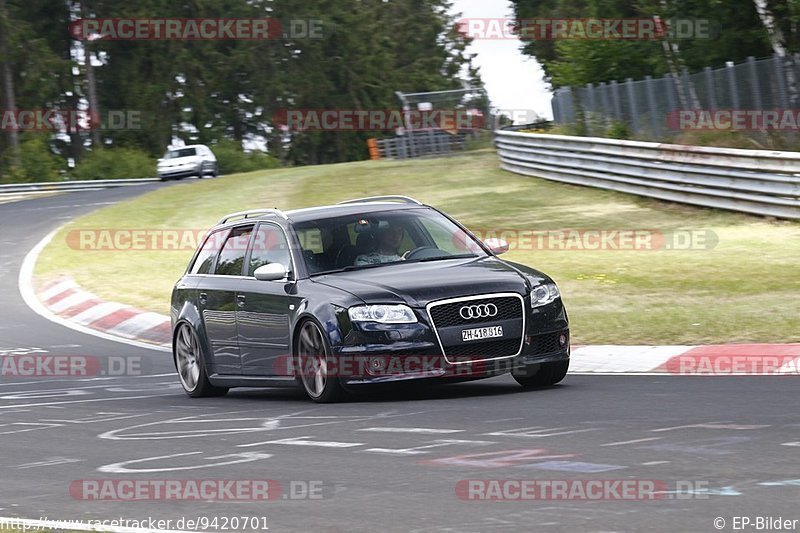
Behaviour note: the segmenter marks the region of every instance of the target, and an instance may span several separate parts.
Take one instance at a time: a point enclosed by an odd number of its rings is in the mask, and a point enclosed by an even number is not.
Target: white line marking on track
[[[301,436],[299,437],[295,437],[249,444],[239,445],[236,447],[249,447],[272,444],[278,444],[315,447],[332,448],[349,448],[367,445],[366,443],[352,442],[322,441],[315,441],[307,440],[315,437],[311,436]]]
[[[245,452],[208,457],[209,460],[224,459],[232,459],[220,462],[186,466],[178,466],[144,469],[128,468],[124,465],[138,464],[146,462],[162,460],[191,455],[202,454],[202,451],[196,451],[131,460],[102,466],[97,470],[104,473],[150,473],[180,471],[193,470],[238,464],[251,462],[272,457],[272,455],[258,452]]]
[[[570,429],[569,427],[547,428],[543,428],[538,425],[533,427],[521,428],[486,433],[483,435],[496,436],[513,436],[534,438],[538,438],[571,434],[587,432],[600,430],[602,428]]]
[[[279,427],[280,421],[276,419],[264,418],[238,418],[206,419],[190,417],[150,422],[121,428],[99,434],[97,438],[111,440],[158,440],[203,437],[215,435],[233,435],[247,433],[271,431]],[[160,431],[120,434],[118,433],[129,432],[143,428],[161,425],[168,425],[173,428],[180,424],[232,423],[232,422],[260,423],[260,425],[253,426],[213,429],[215,428],[189,429],[173,429],[169,431]]]
[[[0,428],[11,426],[27,426],[24,428],[5,431],[0,431],[0,435],[7,435],[28,432],[59,427],[63,424],[45,423],[36,423],[16,422],[5,424],[0,424]]]
[[[726,421],[718,422],[703,423],[675,426],[650,430],[653,432],[661,432],[670,431],[678,429],[718,429],[741,430],[751,430],[762,429],[771,426],[769,425],[744,425]]]
[[[66,404],[83,403],[110,401],[131,400],[161,397],[166,398],[171,396],[168,395],[145,395],[141,396],[128,396],[108,398],[102,398],[78,400],[74,400],[58,402],[47,402],[27,404],[21,404],[0,406],[0,410],[8,410],[26,407],[41,407],[58,406]]]
[[[22,464],[16,467],[18,469],[23,469],[43,467],[80,462],[82,459],[75,459],[60,457],[54,457],[47,460],[29,463]]]
[[[396,455],[414,455],[427,454],[429,449],[453,445],[463,444],[486,445],[495,444],[495,442],[491,441],[460,440],[452,439],[440,439],[431,444],[409,448],[401,449],[379,448],[371,448],[364,451],[369,452]]]
[[[457,429],[446,429],[424,428],[418,428],[414,427],[410,428],[400,427],[373,427],[360,429],[357,431],[374,432],[397,433],[428,434],[446,434],[462,432],[465,430]]]
[[[176,373],[168,373],[164,374],[158,374],[134,376],[97,377],[85,378],[59,378],[57,383],[48,378],[35,381],[13,382],[8,382],[0,383],[0,387],[8,386],[29,385],[56,384],[94,382],[133,379],[153,378],[176,377]],[[96,387],[104,387],[108,385],[100,385]],[[95,387],[80,387],[83,388],[97,388]]]
[[[637,443],[663,439],[663,437],[652,437],[650,438],[644,438],[632,440],[616,442],[602,444],[599,446],[617,446]]]

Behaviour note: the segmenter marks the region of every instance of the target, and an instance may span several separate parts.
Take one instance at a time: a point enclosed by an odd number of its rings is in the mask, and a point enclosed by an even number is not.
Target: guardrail
[[[139,185],[141,184],[160,181],[156,178],[146,178],[142,179],[95,180],[75,181],[53,182],[31,183],[7,184],[0,185],[0,194],[49,191],[73,191]]]
[[[800,219],[800,153],[762,150],[748,150],[666,144],[598,138],[525,133],[497,130],[495,140],[502,168],[512,172],[567,183],[612,190],[670,201],[789,219]]]

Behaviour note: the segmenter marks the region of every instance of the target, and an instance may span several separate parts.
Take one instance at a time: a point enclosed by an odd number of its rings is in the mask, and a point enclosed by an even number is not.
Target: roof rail
[[[337,205],[352,204],[386,201],[395,201],[407,204],[424,205],[423,203],[411,197],[399,195],[388,195],[384,196],[374,196],[338,202]]]
[[[276,215],[288,221],[288,216],[280,210],[271,208],[266,209],[257,209],[238,212],[227,215],[220,220],[217,225],[225,224],[232,219],[237,218],[246,219],[255,216]]]

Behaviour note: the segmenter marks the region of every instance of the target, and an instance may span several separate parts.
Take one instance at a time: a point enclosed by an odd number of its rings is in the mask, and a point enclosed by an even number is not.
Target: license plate
[[[488,327],[462,330],[462,341],[469,341],[500,337],[503,337],[503,330],[502,326],[494,326]]]

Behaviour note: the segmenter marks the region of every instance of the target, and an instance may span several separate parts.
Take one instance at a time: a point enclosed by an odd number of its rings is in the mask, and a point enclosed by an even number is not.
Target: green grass
[[[379,194],[408,194],[445,211],[475,230],[619,229],[682,230],[713,231],[720,240],[715,248],[689,251],[589,251],[513,250],[503,257],[539,268],[557,280],[570,314],[574,343],[635,343],[800,342],[800,224],[668,203],[602,190],[566,185],[500,171],[493,151],[483,150],[456,157],[407,161],[374,161],[253,172],[214,180],[184,182],[93,213],[73,221],[57,235],[41,256],[35,272],[43,279],[65,274],[99,296],[167,314],[171,287],[184,270],[192,251],[83,251],[70,248],[66,242],[67,231],[82,228],[208,228],[226,213],[249,208],[277,206],[286,209],[331,203],[349,198]]]

